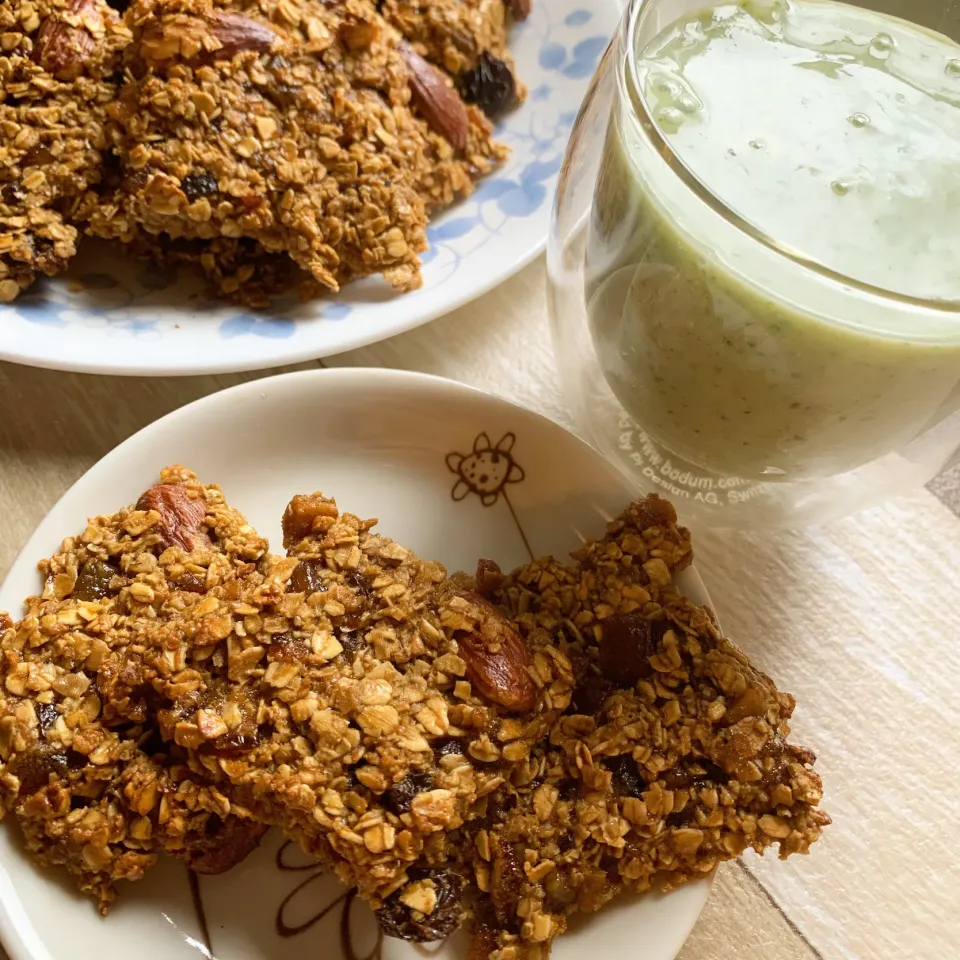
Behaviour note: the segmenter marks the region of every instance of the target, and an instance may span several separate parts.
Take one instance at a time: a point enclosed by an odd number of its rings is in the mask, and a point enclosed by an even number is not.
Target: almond
[[[472,630],[458,635],[459,653],[466,666],[467,677],[479,695],[511,711],[529,711],[535,706],[536,690],[528,669],[532,664],[532,657],[527,647],[509,620],[494,606],[475,593],[465,591],[458,594],[473,605],[479,616]]]
[[[145,61],[159,63],[174,59],[190,65],[200,65],[232,60],[236,55],[244,51],[267,52],[279,38],[278,34],[267,25],[240,14],[218,12],[206,17],[177,14],[149,24],[142,31],[139,52]]]
[[[46,71],[60,80],[67,81],[75,80],[81,73],[88,57],[95,50],[96,38],[92,30],[103,29],[103,18],[95,0],[73,0],[66,11],[47,18],[40,28],[33,54],[34,61]]]
[[[160,484],[143,493],[137,503],[137,509],[144,511],[154,511],[160,514],[161,522],[153,531],[159,534],[164,547],[177,546],[189,551],[209,545],[209,534],[200,526],[207,512],[204,500],[191,498],[185,486],[181,484]]]
[[[456,150],[465,150],[468,144],[469,118],[466,107],[456,91],[437,70],[407,44],[400,44],[398,49],[405,61],[410,73],[411,100],[413,105],[422,115],[432,130],[447,139]]]
[[[532,0],[507,0],[508,7],[513,18],[517,21],[525,21],[529,16],[532,9]]]

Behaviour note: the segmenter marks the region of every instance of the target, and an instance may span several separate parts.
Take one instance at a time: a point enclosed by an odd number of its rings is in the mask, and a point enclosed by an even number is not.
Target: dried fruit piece
[[[650,676],[653,671],[648,659],[656,653],[658,641],[667,627],[663,624],[654,624],[638,613],[611,616],[602,621],[602,632],[599,648],[599,663],[604,676],[623,687],[631,686],[639,680]]]
[[[675,790],[694,786],[698,787],[708,782],[715,784],[726,784],[729,778],[726,773],[717,765],[706,759],[700,759],[661,773],[660,778],[668,789]]]
[[[6,770],[20,781],[19,794],[23,797],[33,794],[47,785],[51,776],[65,777],[69,769],[68,757],[65,751],[46,747],[31,753],[19,753]]]
[[[446,939],[459,928],[464,918],[462,897],[465,884],[463,878],[453,872],[440,870],[413,869],[409,871],[410,885],[428,883],[437,899],[429,915],[413,909],[402,901],[405,888],[392,895],[377,912],[378,921],[384,935],[418,943],[428,943]]]
[[[475,593],[463,592],[462,596],[480,609],[482,616],[471,632],[458,637],[460,655],[466,664],[468,677],[477,693],[510,711],[525,711],[533,709],[536,701],[536,690],[528,670],[532,662],[530,652],[509,620],[494,606]]]
[[[44,736],[50,728],[56,721],[59,715],[55,704],[39,703],[35,707],[39,728]]]
[[[181,181],[180,188],[191,203],[202,198],[218,194],[218,183],[215,177],[205,171],[199,172],[186,175]]]
[[[331,526],[339,515],[335,502],[319,494],[297,495],[289,503],[282,518],[283,540],[285,548],[290,549],[312,534],[322,533]]]
[[[434,785],[433,778],[427,771],[413,771],[398,783],[392,786],[388,791],[385,798],[385,804],[390,810],[398,815],[409,811],[414,798],[419,794],[433,789]]]
[[[82,73],[87,60],[96,48],[96,37],[89,27],[102,28],[103,24],[101,13],[94,0],[74,0],[65,12],[49,16],[39,30],[32,57],[44,70],[62,81],[75,80]]]
[[[103,561],[95,559],[88,561],[81,567],[71,596],[76,600],[89,601],[95,601],[112,594],[110,583],[113,577],[119,574],[118,569]]]
[[[464,150],[468,143],[469,119],[466,107],[457,92],[433,66],[406,44],[401,44],[397,46],[409,69],[412,102],[433,130],[447,139],[456,150]]]
[[[303,559],[296,567],[290,579],[289,586],[291,592],[302,593],[308,596],[316,592],[325,590],[326,586],[323,581],[322,574],[327,568],[322,560],[314,559]]]
[[[516,80],[508,64],[488,52],[484,52],[480,56],[477,66],[462,76],[460,83],[461,92],[465,100],[478,106],[491,118],[495,118],[515,106],[518,101]]]
[[[137,509],[160,513],[161,521],[154,529],[159,536],[162,547],[178,546],[188,551],[208,546],[210,541],[207,531],[200,526],[206,514],[206,506],[203,500],[190,497],[187,487],[181,484],[160,484],[145,492],[137,502]]]
[[[507,4],[511,14],[516,21],[525,21],[529,16],[532,10],[532,0],[507,0]]]
[[[588,673],[575,687],[568,713],[589,716],[595,716],[600,712],[606,700],[616,690],[616,685],[609,678],[592,673]]]
[[[478,593],[486,599],[490,599],[504,582],[505,576],[497,563],[491,560],[481,559],[478,563],[475,578]]]
[[[444,757],[454,755],[459,755],[468,756],[467,750],[463,742],[455,738],[447,738],[434,745],[434,756],[437,761]]]
[[[606,760],[606,765],[613,775],[613,788],[619,795],[640,798],[647,785],[633,757],[628,754],[624,754]]]
[[[212,817],[207,821],[205,838],[190,845],[184,858],[189,868],[196,873],[206,875],[218,875],[228,871],[241,862],[257,847],[268,828],[264,825],[255,821],[234,816],[229,816],[224,820]]]
[[[505,929],[514,929],[517,923],[517,910],[525,877],[522,864],[512,845],[502,840],[494,841],[492,853],[491,896],[497,919]]]

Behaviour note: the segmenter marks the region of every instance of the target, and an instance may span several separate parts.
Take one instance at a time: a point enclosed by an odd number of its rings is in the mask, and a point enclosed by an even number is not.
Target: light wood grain
[[[795,738],[818,751],[834,825],[810,857],[785,863],[753,857],[720,871],[707,909],[680,956],[684,960],[935,960],[957,956],[960,829],[960,801],[954,783],[960,764],[960,687],[954,679],[960,664],[956,627],[960,598],[960,520],[929,492],[918,491],[893,503],[830,527],[768,537],[695,531],[699,566],[726,630],[799,701]],[[67,375],[0,365],[0,576],[41,517],[76,478],[128,435],[184,403],[256,375],[151,380]],[[476,304],[417,331],[324,363],[334,366],[390,366],[449,376],[517,401],[570,425],[554,370],[545,309],[543,264],[537,263]]]

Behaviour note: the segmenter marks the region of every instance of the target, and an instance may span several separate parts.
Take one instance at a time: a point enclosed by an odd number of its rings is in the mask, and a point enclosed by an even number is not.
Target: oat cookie
[[[24,831],[28,853],[42,865],[65,867],[106,913],[115,895],[117,879],[138,880],[162,850],[182,858],[199,872],[220,872],[251,851],[265,829],[259,824],[237,818],[221,793],[188,770],[185,751],[161,741],[150,718],[156,694],[140,653],[147,647],[164,650],[163,676],[174,684],[181,672],[180,645],[222,632],[224,622],[205,609],[205,592],[250,575],[267,547],[238,513],[227,506],[218,488],[201,486],[190,472],[173,467],[163,472],[161,484],[146,492],[135,507],[91,520],[81,534],[64,540],[59,551],[39,565],[45,580],[43,595],[27,599],[27,613],[16,625],[6,618],[0,641],[0,816],[8,812]]]
[[[334,502],[317,495],[294,498],[283,520],[289,557],[268,559],[258,577],[238,579],[209,597],[235,626],[220,642],[197,657],[187,649],[187,670],[201,685],[181,697],[177,684],[156,689],[171,702],[158,708],[160,734],[188,751],[190,767],[256,820],[280,827],[309,852],[332,864],[339,878],[376,907],[394,895],[412,897],[428,881],[447,890],[443,914],[432,917],[433,931],[459,926],[464,907],[446,866],[455,832],[484,809],[483,799],[501,786],[511,769],[525,764],[531,745],[544,738],[569,700],[572,678],[569,661],[552,649],[524,643],[505,617],[478,595],[467,578],[447,578],[443,569],[373,531],[375,523],[339,512]]]
[[[196,260],[222,295],[260,306],[288,278],[275,267],[264,281],[259,274],[279,256],[288,256],[303,274],[302,294],[333,291],[353,279],[380,272],[397,290],[413,290],[421,284],[419,254],[426,250],[426,216],[466,194],[505,155],[479,111],[465,106],[447,79],[406,48],[367,0],[325,5],[299,0],[137,0],[126,13],[135,38],[126,55],[128,78],[111,110],[113,147],[120,164],[113,186],[89,215],[89,232],[135,244],[140,251],[161,259],[168,244],[188,245],[182,260]],[[237,241],[255,245],[237,265]]]
[[[488,574],[488,596],[515,620],[526,637],[546,632],[573,661],[578,680],[571,706],[546,741],[532,750],[533,777],[507,785],[474,839],[473,871],[481,896],[475,907],[475,950],[496,960],[544,957],[572,913],[598,910],[623,891],[642,893],[658,883],[668,888],[708,875],[718,864],[752,848],[760,852],[778,845],[780,857],[806,852],[830,820],[818,807],[823,792],[811,752],[787,742],[795,699],[781,692],[718,629],[711,612],[692,604],[674,587],[672,574],[690,561],[689,541],[677,527],[672,506],[653,496],[632,506],[603,539],[576,552],[573,566],[550,559],[531,564],[504,578]]]

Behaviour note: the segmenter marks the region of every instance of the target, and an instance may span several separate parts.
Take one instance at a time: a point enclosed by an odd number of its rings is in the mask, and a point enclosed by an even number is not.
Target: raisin
[[[694,762],[698,769],[694,769],[693,765],[678,766],[661,774],[660,778],[663,782],[665,787],[672,790],[694,787],[698,788],[709,782],[716,784],[725,784],[729,778],[720,767],[707,760],[698,760]]]
[[[694,814],[694,808],[692,804],[687,804],[683,810],[671,813],[666,818],[666,825],[671,828],[682,828],[688,825],[692,822]]]
[[[373,589],[367,577],[355,570],[351,570],[344,573],[344,578],[347,584],[359,594],[363,599],[369,599],[373,594]]]
[[[323,574],[327,569],[325,563],[318,559],[303,559],[296,567],[290,580],[290,592],[303,593],[308,596],[329,589],[323,580]]]
[[[119,571],[111,565],[101,560],[94,559],[85,562],[81,567],[72,594],[73,599],[84,601],[94,601],[110,595],[115,595],[116,591],[111,590],[110,585],[112,578],[118,575]]]
[[[12,206],[16,205],[25,195],[18,183],[6,183],[0,190],[0,199],[5,204]]]
[[[611,616],[602,622],[602,634],[599,646],[599,663],[604,676],[622,687],[631,687],[639,680],[649,677],[653,671],[648,658],[655,654],[659,642],[669,625],[665,623],[652,623],[638,613]]]
[[[201,594],[206,593],[206,578],[203,574],[192,572],[186,572],[181,575],[177,585],[180,589],[186,592]]]
[[[51,164],[55,159],[53,153],[45,146],[41,144],[37,144],[26,152],[23,157],[21,162],[23,167],[37,166],[42,167]]]
[[[56,721],[59,715],[55,705],[51,704],[39,703],[35,705],[35,708],[40,729],[44,737],[50,728]]]
[[[491,882],[491,896],[497,918],[503,927],[515,932],[519,921],[517,911],[525,876],[520,858],[512,845],[502,840],[497,840],[493,842]]]
[[[481,559],[478,563],[475,578],[478,594],[488,600],[493,601],[497,590],[502,586],[505,578],[498,564],[490,560]]]
[[[434,942],[447,939],[459,928],[464,919],[463,894],[465,884],[463,878],[451,871],[419,869],[414,868],[407,872],[411,882],[428,881],[432,884],[437,897],[435,907],[429,915],[420,914],[412,910],[401,901],[402,890],[392,895],[377,912],[377,918],[382,932],[387,936],[419,943]]]
[[[558,784],[558,796],[561,801],[571,802],[578,798],[580,794],[580,781],[573,779],[567,779]]]
[[[199,752],[212,754],[218,757],[228,759],[239,759],[257,747],[260,741],[257,732],[242,732],[238,730],[222,735],[211,742],[204,743]]]
[[[647,785],[637,765],[632,756],[625,754],[607,760],[606,765],[613,775],[613,788],[619,795],[640,798]]]
[[[568,713],[597,717],[601,711],[606,700],[614,691],[616,687],[612,681],[605,677],[594,674],[589,674],[575,687]]]
[[[516,80],[508,64],[488,52],[484,52],[480,56],[477,66],[462,76],[460,83],[461,94],[466,101],[480,107],[490,118],[495,118],[515,106],[518,102]]]
[[[304,642],[295,638],[289,633],[281,633],[272,636],[272,642],[266,646],[268,662],[280,661],[285,662],[304,662],[309,655],[310,651]]]
[[[202,198],[212,196],[218,193],[218,184],[216,178],[205,171],[189,174],[181,180],[181,189],[190,203]]]
[[[343,631],[339,637],[339,641],[345,652],[349,654],[355,654],[365,643],[363,636],[353,632]]]
[[[9,771],[20,780],[20,793],[22,797],[35,793],[48,785],[51,774],[64,778],[71,766],[66,752],[47,748],[28,753],[19,754],[10,765]]]
[[[402,780],[391,787],[387,792],[384,799],[385,804],[389,810],[398,815],[408,811],[415,796],[423,792],[433,789],[433,776],[425,771],[412,771]]]
[[[218,875],[226,872],[244,860],[259,844],[268,827],[253,820],[230,816],[223,820],[215,816],[210,816],[206,823],[203,838],[188,843],[183,855],[187,865],[194,873],[206,875]]]
[[[456,738],[447,738],[438,742],[434,747],[434,756],[437,762],[443,757],[454,755],[460,755],[467,756],[467,753],[462,742]]]

